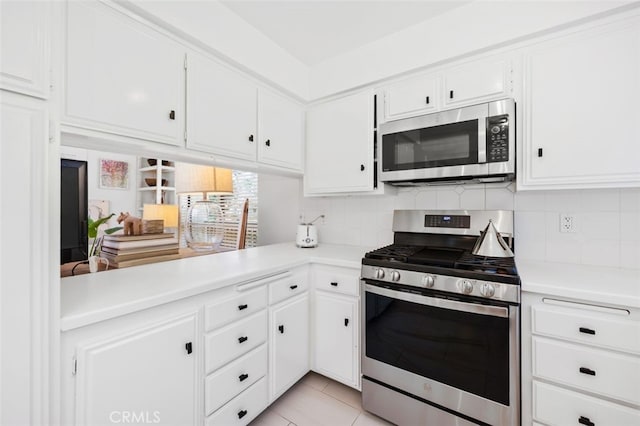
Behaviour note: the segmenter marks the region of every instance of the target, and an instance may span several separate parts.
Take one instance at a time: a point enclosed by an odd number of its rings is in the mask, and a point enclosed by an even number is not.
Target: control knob
[[[461,280],[457,282],[457,286],[459,291],[464,294],[470,294],[473,290],[473,284],[471,281],[467,280]]]
[[[435,278],[431,275],[425,275],[427,276],[423,276],[422,281],[423,286],[427,288],[431,288],[433,287],[435,282]]]
[[[499,133],[501,131],[500,126],[499,126],[496,125],[492,127],[491,130],[492,133],[495,134]]]
[[[395,270],[391,272],[391,280],[396,282],[400,280],[400,273],[397,271]]]
[[[385,271],[381,268],[377,268],[375,272],[375,278],[380,280],[384,278],[385,276]]]
[[[480,288],[480,292],[482,296],[487,297],[492,297],[495,293],[495,286],[489,283],[483,283]]]

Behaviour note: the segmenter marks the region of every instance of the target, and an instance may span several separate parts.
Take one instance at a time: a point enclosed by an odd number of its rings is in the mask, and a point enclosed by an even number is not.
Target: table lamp
[[[186,194],[202,193],[203,199],[192,204],[187,211],[185,221],[185,239],[189,247],[197,251],[206,251],[218,248],[224,236],[224,229],[225,221],[224,214],[219,205],[207,199],[208,194],[224,194],[233,192],[232,171],[228,169],[182,163],[176,163],[175,177],[177,194]]]
[[[164,229],[171,228],[178,228],[178,205],[168,204],[143,204],[143,220],[164,220]]]

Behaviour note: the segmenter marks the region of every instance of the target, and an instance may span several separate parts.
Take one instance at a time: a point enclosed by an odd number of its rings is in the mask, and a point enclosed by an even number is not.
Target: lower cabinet
[[[359,349],[358,339],[359,331],[358,310],[358,303],[357,298],[318,291],[315,294],[315,371],[352,387],[359,388]]]
[[[122,423],[131,422],[169,425],[182,424],[195,424],[195,392],[197,375],[195,346],[196,332],[196,311],[107,339],[82,342],[77,346],[75,421],[77,425]]]
[[[299,296],[281,303],[271,308],[270,323],[271,363],[271,383],[270,402],[278,397],[309,371],[309,332],[308,328],[309,320],[309,298],[307,292]]]

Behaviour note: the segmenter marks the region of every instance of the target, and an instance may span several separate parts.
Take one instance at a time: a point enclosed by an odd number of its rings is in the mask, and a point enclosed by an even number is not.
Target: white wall
[[[300,220],[299,216],[302,186],[301,179],[296,178],[258,174],[258,245],[264,245],[285,242],[295,242],[297,226]]]
[[[392,196],[369,196],[302,198],[301,213],[310,219],[322,213],[326,215],[324,222],[318,224],[320,243],[336,243],[377,248],[392,242],[392,215],[394,209],[500,209],[515,210],[515,229],[516,257],[520,259],[539,260],[619,267],[640,268],[640,189],[513,192],[515,184],[426,187],[418,189],[402,189]],[[568,213],[576,216],[577,232],[572,234],[559,233],[559,217],[560,213]]]
[[[88,200],[105,200],[109,201],[109,212],[103,212],[106,214],[115,213],[115,215],[108,223],[107,227],[111,227],[118,226],[116,218],[120,212],[129,212],[135,216],[141,216],[137,208],[138,169],[136,156],[91,150],[62,146],[60,152],[61,158],[75,159],[76,160],[87,161],[88,183]],[[100,159],[108,159],[128,162],[129,178],[129,185],[128,189],[105,189],[99,188],[99,175]]]
[[[226,59],[248,71],[259,75],[301,99],[309,99],[309,68],[245,21],[217,1],[165,1],[133,0],[123,3],[137,11],[152,15],[151,20],[162,21],[184,36],[201,45],[205,45]]]
[[[503,45],[545,30],[585,18],[630,3],[625,1],[485,1],[479,0],[457,8],[433,18],[382,38],[359,48],[334,57],[312,67],[310,74],[310,98],[315,99],[405,73],[476,52],[480,50]]]

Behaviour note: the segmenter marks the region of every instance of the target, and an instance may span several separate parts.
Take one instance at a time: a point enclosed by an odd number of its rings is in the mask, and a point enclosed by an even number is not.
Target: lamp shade
[[[164,220],[164,228],[174,228],[178,226],[178,205],[166,204],[144,204],[143,209],[143,220]]]
[[[175,179],[176,191],[179,193],[233,193],[232,171],[228,169],[184,163],[176,163],[175,168]]]

